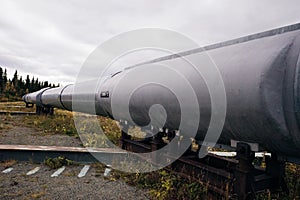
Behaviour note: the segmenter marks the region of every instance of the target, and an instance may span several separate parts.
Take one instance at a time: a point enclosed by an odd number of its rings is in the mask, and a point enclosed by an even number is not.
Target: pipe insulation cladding
[[[257,143],[261,149],[274,153],[288,161],[300,163],[300,58],[300,24],[292,25],[209,46],[180,53],[184,59],[194,60],[205,53],[209,55],[219,70],[223,80],[226,92],[227,104],[225,123],[218,143],[229,145],[231,140],[243,141],[250,143]],[[204,138],[211,119],[211,101],[209,92],[204,79],[190,67],[185,69],[186,62],[178,56],[171,55],[128,68],[106,79],[97,92],[89,91],[79,94],[73,94],[74,85],[56,88],[46,88],[36,92],[25,95],[22,99],[27,103],[32,103],[42,106],[55,107],[72,111],[72,96],[92,95],[96,101],[95,107],[97,115],[107,116],[116,120],[131,120],[122,117],[122,113],[114,114],[111,107],[112,98],[118,97],[118,94],[112,95],[118,82],[123,78],[122,74],[127,73],[137,77],[142,73],[147,73],[149,63],[155,63],[170,66],[188,79],[198,99],[200,112],[200,119],[198,131],[195,139],[200,142]],[[149,111],[152,105],[158,104],[164,107],[167,118],[163,126],[171,130],[177,130],[180,123],[181,108],[175,94],[167,88],[154,83],[150,83],[140,87],[132,93],[128,106],[133,121],[140,126],[145,126],[150,122]],[[173,87],[180,87],[182,82],[178,81]],[[73,111],[90,113],[83,109]],[[96,82],[81,83],[88,85]],[[165,78],[174,79],[171,75]],[[124,89],[127,83],[122,82]],[[118,103],[123,101],[119,98]],[[138,68],[143,70],[135,70]]]

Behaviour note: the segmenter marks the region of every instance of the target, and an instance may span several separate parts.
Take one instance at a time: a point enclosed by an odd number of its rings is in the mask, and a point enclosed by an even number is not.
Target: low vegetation
[[[74,123],[71,112],[61,110],[57,110],[57,111],[54,116],[39,115],[41,116],[35,115],[29,115],[24,117],[23,120],[24,125],[30,127],[40,130],[43,130],[44,135],[51,134],[65,134],[71,136],[78,137],[78,136]]]
[[[148,189],[150,191],[150,195],[154,197],[154,199],[164,200],[167,199],[205,199],[208,194],[207,188],[206,186],[192,180],[186,179],[179,176],[171,173],[165,170],[159,170],[159,171],[148,173],[126,174],[123,178],[128,184],[135,185],[139,187]]]
[[[5,169],[11,167],[17,163],[17,161],[15,160],[8,160],[0,162],[0,166],[4,168]]]
[[[31,112],[35,112],[35,108],[27,108],[25,107],[25,103],[22,101],[17,101],[15,102],[0,102],[0,111],[14,111]]]
[[[74,164],[74,162],[73,161],[66,158],[62,156],[58,156],[60,157],[52,158],[47,158],[44,162],[44,164],[53,169],[55,169],[59,168],[63,166],[69,166]]]

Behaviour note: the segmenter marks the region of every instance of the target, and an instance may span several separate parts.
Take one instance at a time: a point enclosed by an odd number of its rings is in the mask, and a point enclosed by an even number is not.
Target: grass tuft
[[[8,168],[11,167],[17,163],[17,161],[15,160],[6,160],[8,161],[4,161],[0,162],[0,166],[4,168]]]
[[[44,164],[53,169],[55,169],[59,168],[63,166],[68,166],[74,164],[74,162],[62,156],[60,156],[56,158],[49,158],[44,161]]]

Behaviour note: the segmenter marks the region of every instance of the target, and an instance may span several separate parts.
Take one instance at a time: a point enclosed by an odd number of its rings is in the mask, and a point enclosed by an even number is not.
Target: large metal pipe
[[[287,160],[294,162],[300,162],[300,112],[300,90],[299,86],[300,76],[300,23],[290,26],[281,28],[230,41],[204,47],[220,71],[225,86],[227,99],[227,111],[224,128],[218,143],[229,145],[231,140],[235,140],[252,143],[257,143],[263,149],[270,151]],[[148,113],[152,104],[163,104],[168,116],[165,127],[176,131],[180,122],[180,107],[175,95],[166,88],[155,84],[148,84],[135,91],[132,95],[129,104],[129,108],[132,119],[139,125],[144,126],[150,122]],[[175,56],[170,56],[147,62],[167,64],[187,77],[197,96],[201,113],[201,120],[196,138],[199,141],[203,140],[210,121],[211,113],[211,102],[209,92],[203,78],[195,73],[192,68],[182,69],[184,61]],[[72,110],[72,99],[74,84],[63,87],[43,90],[23,96],[26,103],[32,103]],[[90,94],[95,96],[96,102],[96,111],[98,115],[108,116],[117,120],[128,120],[122,118],[122,114],[114,117],[111,108],[111,95],[102,95],[103,91],[112,94],[115,86],[122,77],[122,72],[109,78],[104,82],[99,91]],[[204,53],[202,49],[197,49],[182,53],[183,57],[192,60]],[[138,71],[128,67],[135,77],[139,76]],[[144,68],[144,73],[147,73],[147,68]],[[147,64],[140,64],[139,68]],[[74,110],[83,112],[85,110]]]

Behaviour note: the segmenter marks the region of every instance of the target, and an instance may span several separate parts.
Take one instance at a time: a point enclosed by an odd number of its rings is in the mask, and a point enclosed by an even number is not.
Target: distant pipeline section
[[[35,103],[38,108],[39,109],[45,109],[44,112],[46,113],[52,108],[58,108],[66,110],[72,110],[72,97],[73,85],[68,85],[66,86],[54,88],[44,88],[38,91],[24,95],[22,98],[26,105],[30,107]],[[41,111],[42,113],[42,110],[38,110]]]
[[[210,56],[218,68],[222,76],[226,91],[227,103],[227,111],[224,127],[218,144],[231,145],[238,141],[256,145],[259,150],[266,150],[277,155],[280,159],[291,162],[300,163],[300,75],[300,23],[289,26],[280,28],[204,47],[203,49],[196,49],[180,53],[184,57],[193,59],[205,52]],[[34,104],[42,108],[57,108],[88,113],[85,109],[74,110],[72,106],[72,95],[81,96],[84,104],[84,95],[94,95],[96,102],[95,108],[96,114],[118,120],[126,121],[121,114],[117,117],[113,115],[111,107],[111,100],[114,87],[118,82],[123,72],[137,73],[133,68],[128,68],[121,72],[108,78],[98,91],[79,94],[74,94],[74,85],[56,88],[46,88],[36,92],[25,95],[23,99],[26,104]],[[164,128],[171,130],[177,130],[180,122],[180,107],[174,95],[168,89],[158,85],[149,84],[140,88],[131,97],[129,108],[131,116],[136,124],[144,126],[149,122],[149,108],[154,104],[162,104],[168,115]],[[182,62],[175,54],[146,62],[168,64],[188,78],[197,96],[201,115],[198,131],[195,139],[201,144],[209,125],[211,114],[211,100],[204,79],[191,69],[182,69]],[[136,66],[142,68],[145,63]],[[146,67],[143,73],[147,73]],[[88,82],[83,84],[93,84]],[[178,86],[182,83],[178,82]]]

